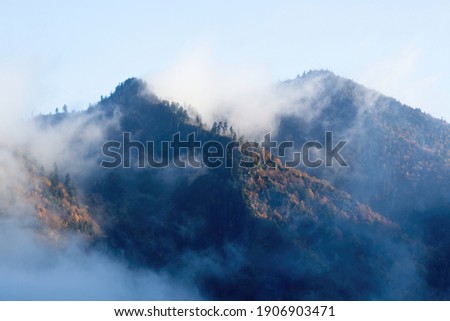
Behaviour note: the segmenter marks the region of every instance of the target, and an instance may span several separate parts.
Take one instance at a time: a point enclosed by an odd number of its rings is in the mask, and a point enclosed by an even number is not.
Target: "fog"
[[[19,220],[12,218],[6,220],[2,217],[0,225],[0,251],[2,259],[0,263],[0,300],[191,300],[201,298],[193,288],[166,275],[143,269],[130,269],[125,262],[121,262],[95,250],[88,250],[81,238],[73,235],[61,235],[56,241],[35,233],[32,222],[24,223],[23,219]]]
[[[192,284],[184,284],[165,273],[159,273],[145,269],[131,268],[127,261],[90,246],[85,235],[75,234],[64,229],[56,230],[49,228],[37,217],[35,205],[30,195],[34,183],[32,175],[25,164],[30,161],[35,167],[43,166],[48,174],[55,162],[63,173],[69,170],[73,177],[80,180],[89,175],[98,165],[98,150],[106,138],[104,133],[112,126],[116,126],[119,118],[103,119],[97,114],[70,114],[71,118],[60,112],[62,120],[50,127],[45,122],[37,122],[31,119],[32,101],[39,98],[35,91],[36,87],[27,76],[2,68],[0,75],[0,85],[2,89],[0,100],[0,294],[0,300],[186,300],[201,298]]]
[[[48,174],[56,162],[62,175],[69,171],[75,181],[85,181],[98,171],[100,147],[109,138],[107,132],[112,128],[120,129],[120,113],[108,118],[98,111],[87,113],[59,113],[52,118],[38,117],[36,121],[30,118],[33,100],[39,99],[34,82],[26,74],[16,73],[3,68],[0,81],[5,93],[0,99],[0,286],[0,300],[149,300],[200,299],[204,297],[195,281],[207,282],[205,276],[220,281],[214,291],[244,275],[254,291],[252,295],[264,298],[274,294],[282,296],[283,282],[309,280],[313,283],[335,278],[328,289],[314,284],[303,293],[300,286],[297,295],[315,298],[325,296],[329,290],[347,289],[347,297],[358,298],[360,293],[345,281],[363,287],[366,281],[370,283],[363,297],[368,299],[429,298],[417,252],[424,251],[420,242],[410,244],[401,232],[390,235],[378,234],[367,224],[363,228],[354,222],[296,222],[280,230],[260,222],[250,225],[259,241],[264,239],[258,233],[276,238],[261,246],[247,235],[247,217],[235,218],[236,232],[244,242],[230,242],[211,236],[222,248],[210,249],[204,242],[200,233],[215,234],[216,231],[204,230],[206,226],[219,227],[214,217],[183,217],[184,212],[177,213],[177,227],[160,226],[167,235],[150,241],[163,249],[177,249],[170,233],[181,230],[180,239],[187,233],[192,239],[193,247],[198,246],[202,250],[186,250],[163,269],[152,269],[131,265],[126,256],[90,244],[88,236],[46,226],[36,215],[36,207],[29,195],[34,187],[33,175],[27,167],[27,162],[43,167]],[[332,91],[326,83],[326,75],[319,73],[282,82],[275,82],[264,68],[244,66],[223,66],[215,61],[208,50],[199,50],[181,57],[171,68],[147,78],[151,91],[159,97],[190,106],[199,113],[208,127],[214,122],[226,120],[240,135],[259,140],[268,132],[276,134],[285,128],[279,128],[282,117],[302,120],[302,125],[319,124],[324,128],[328,125],[320,117],[322,109],[329,105],[331,97],[348,84],[340,77]],[[168,169],[154,180],[164,184],[166,195],[141,193],[130,198],[138,201],[145,200],[160,212],[137,212],[134,218],[152,223],[172,223],[169,216],[163,219],[157,215],[169,213],[170,197],[183,195],[195,184],[200,192],[203,187],[200,177],[208,175],[205,169],[186,171]],[[364,126],[365,112],[380,111],[389,106],[379,103],[380,94],[371,90],[357,90],[354,97],[358,108],[346,127],[338,135],[347,139],[361,134],[364,142]],[[309,250],[323,255],[335,247],[334,240],[322,240],[322,232],[330,232],[329,226],[338,227],[347,238],[333,260],[322,260],[292,246],[292,240],[311,241]],[[324,176],[331,181],[347,177],[348,173],[330,167]],[[368,269],[370,274],[361,276],[352,274],[353,264]],[[352,178],[367,174],[367,169],[355,166],[351,170]],[[369,174],[382,180],[391,174],[380,172],[376,166]],[[170,194],[186,176],[187,188],[176,194]],[[357,193],[361,186],[348,184],[349,191]],[[192,212],[180,205],[188,213],[195,215],[196,207],[190,203]],[[359,253],[354,247],[354,237],[362,248]],[[381,264],[373,268],[372,261]],[[131,226],[142,224],[136,220]],[[260,272],[262,277],[253,282]],[[409,294],[408,289],[414,289],[415,293]],[[366,254],[369,261],[360,258]],[[386,282],[377,284],[377,279]]]

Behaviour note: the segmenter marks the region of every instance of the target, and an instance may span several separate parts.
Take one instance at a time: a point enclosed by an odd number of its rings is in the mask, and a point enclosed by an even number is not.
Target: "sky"
[[[432,115],[450,121],[450,37],[450,1],[378,1],[374,2],[350,1],[208,1],[38,1],[33,2],[0,0],[0,116],[15,114],[27,117],[60,109],[66,103],[70,111],[84,109],[112,91],[118,83],[132,76],[145,78],[154,89],[159,88],[159,82],[168,73],[191,68],[194,74],[199,60],[207,62],[207,72],[203,71],[204,82],[214,81],[217,75],[228,75],[221,78],[231,82],[234,76],[250,81],[264,79],[274,83],[285,80],[312,69],[328,69],[341,76],[346,77]]]

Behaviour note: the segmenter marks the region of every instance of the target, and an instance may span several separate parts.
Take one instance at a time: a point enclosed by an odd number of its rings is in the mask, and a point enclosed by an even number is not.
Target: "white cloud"
[[[225,119],[241,134],[251,137],[259,136],[269,131],[277,131],[276,116],[281,113],[286,114],[294,112],[299,113],[304,112],[304,119],[316,114],[309,111],[311,100],[321,89],[319,79],[292,86],[279,87],[265,67],[244,65],[225,65],[214,60],[214,53],[210,46],[201,46],[183,55],[168,69],[158,74],[149,76],[147,80],[155,94],[164,99],[179,102],[185,105],[191,105],[199,112],[204,122],[211,126],[214,121],[220,121]]]
[[[265,125],[272,115],[270,108],[272,97],[272,85],[266,71],[261,68],[250,66],[238,66],[222,65],[213,60],[213,50],[205,44],[182,56],[167,70],[149,77],[149,82],[156,95],[166,99],[193,106],[200,114],[204,122],[210,125],[215,121],[226,119],[237,129],[243,132],[259,130]]]
[[[65,246],[50,243],[32,233],[32,229],[28,229],[23,225],[23,221],[11,220],[0,220],[0,249],[2,256],[0,263],[0,300],[175,300],[179,299],[184,300],[200,299],[198,292],[166,275],[161,275],[148,270],[131,270],[124,264],[99,252],[83,250],[83,245],[78,238],[65,239]]]

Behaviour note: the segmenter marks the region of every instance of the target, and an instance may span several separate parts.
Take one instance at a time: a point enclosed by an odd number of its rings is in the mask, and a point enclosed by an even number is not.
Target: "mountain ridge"
[[[294,106],[288,113],[277,114],[276,140],[281,141],[292,140],[297,147],[310,140],[324,142],[324,131],[333,131],[336,140],[350,138],[344,154],[350,168],[286,168],[280,155],[262,153],[276,164],[275,169],[264,165],[253,168],[177,168],[171,165],[163,169],[130,167],[109,169],[95,168],[82,175],[65,164],[57,164],[71,173],[73,183],[79,193],[79,199],[70,201],[68,184],[52,182],[51,173],[37,175],[35,179],[43,184],[36,189],[31,200],[45,225],[53,225],[51,207],[60,211],[74,209],[68,220],[79,225],[61,221],[59,226],[84,234],[92,239],[92,244],[135,267],[168,273],[174,278],[191,280],[204,298],[222,300],[243,300],[446,299],[450,290],[446,259],[437,260],[432,253],[447,253],[450,242],[440,242],[429,235],[442,232],[434,225],[434,217],[446,227],[450,154],[450,126],[415,110],[327,71],[317,71],[280,84],[281,93],[299,93],[292,102]],[[246,137],[237,138],[229,131],[211,129],[198,118],[193,119],[181,104],[161,100],[147,89],[142,79],[130,78],[117,86],[113,93],[85,111],[76,114],[66,113],[44,116],[38,119],[44,129],[70,127],[74,118],[86,115],[86,124],[100,128],[104,139],[121,141],[123,132],[131,132],[135,141],[169,142],[177,132],[183,140],[192,132],[200,142],[217,141],[225,146],[236,138],[242,145]],[[99,163],[102,158],[100,145],[96,150],[91,145],[83,155],[91,155],[86,161]],[[402,278],[399,266],[403,267],[411,278]],[[236,165],[242,156],[232,156]]]

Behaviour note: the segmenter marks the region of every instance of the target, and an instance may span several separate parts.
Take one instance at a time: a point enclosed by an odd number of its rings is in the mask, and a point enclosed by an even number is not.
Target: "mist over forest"
[[[250,80],[219,83],[196,96],[197,103],[164,99],[160,97],[184,97],[176,86],[171,89],[169,79],[150,85],[142,79],[130,78],[121,83],[109,94],[80,112],[61,106],[53,113],[24,119],[18,115],[1,115],[0,162],[0,300],[385,300],[450,300],[450,235],[450,124],[329,71],[313,70],[286,81],[269,84]],[[158,147],[178,133],[184,141],[192,132],[200,142],[216,141],[225,146],[231,142],[261,141],[268,131],[276,142],[291,141],[295,146],[284,155],[261,151],[275,166],[260,165],[250,168],[237,166],[243,155],[231,154],[232,166],[179,168],[171,163],[167,168],[139,168],[136,150],[131,154],[131,167],[104,168],[99,165],[106,159],[101,148],[106,141],[123,141],[123,133],[130,133],[133,141],[152,142]],[[349,166],[290,167],[283,165],[307,142],[325,143],[325,132],[332,132],[334,141],[348,141],[340,152]],[[157,147],[153,156],[160,157],[162,150]]]

